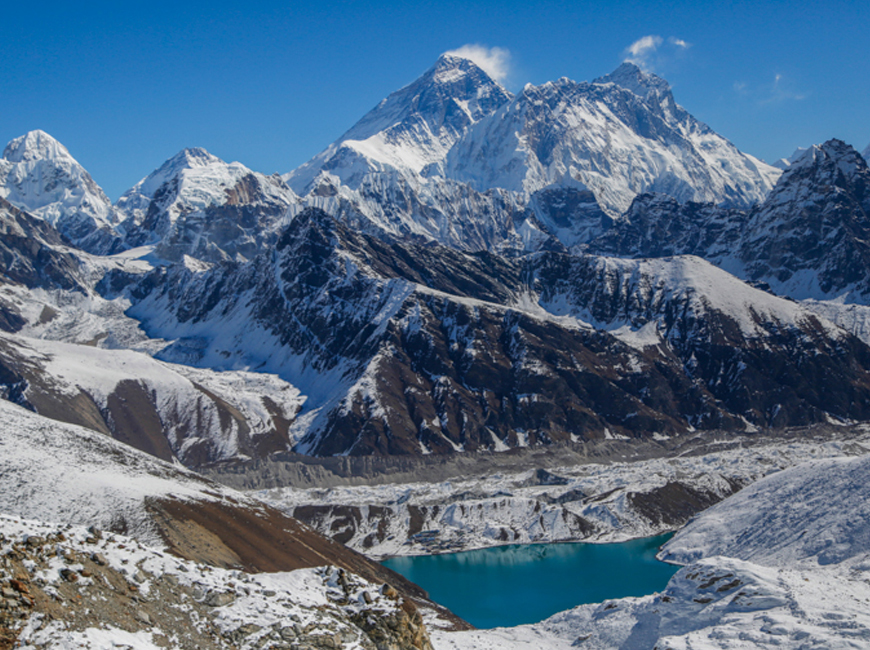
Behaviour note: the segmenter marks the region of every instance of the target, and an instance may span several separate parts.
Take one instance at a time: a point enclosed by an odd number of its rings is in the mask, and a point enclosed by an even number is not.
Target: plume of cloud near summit
[[[467,44],[444,53],[446,54],[468,59],[477,65],[493,79],[501,84],[505,81],[510,71],[511,56],[508,49],[497,47],[488,47],[478,44]]]
[[[644,70],[650,72],[660,72],[662,66],[672,59],[678,56],[690,48],[691,44],[684,40],[671,36],[666,40],[658,35],[648,35],[640,38],[627,47],[623,53],[624,61],[632,63]]]

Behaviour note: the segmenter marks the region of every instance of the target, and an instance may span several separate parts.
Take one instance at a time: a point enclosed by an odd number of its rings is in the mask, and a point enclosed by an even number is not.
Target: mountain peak
[[[441,55],[430,69],[423,75],[423,79],[430,78],[437,83],[452,83],[466,75],[470,75],[478,80],[478,82],[496,84],[498,83],[480,66],[471,59],[449,52]]]
[[[223,162],[221,159],[211,154],[203,148],[199,147],[192,147],[183,149],[164,163],[161,167],[186,168],[203,167],[216,162]]]
[[[217,163],[222,163],[222,160],[200,147],[184,148],[167,160],[158,168],[138,183],[120,198],[119,205],[128,200],[131,194],[140,194],[150,198],[164,184],[171,179],[179,176],[184,170],[202,168]]]
[[[814,167],[822,168],[828,166],[824,163],[829,161],[847,176],[853,175],[858,168],[866,167],[866,163],[859,152],[843,141],[838,139],[831,139],[820,145],[814,145],[802,153],[797,159],[793,160],[787,171],[793,170],[795,171]]]
[[[4,150],[3,158],[10,162],[20,163],[43,159],[71,158],[68,150],[58,141],[47,133],[41,130],[34,130],[10,141]]]
[[[602,84],[613,83],[643,98],[648,98],[651,94],[662,95],[670,92],[670,87],[667,81],[652,73],[644,71],[633,63],[626,61],[610,74],[598,78],[593,81],[594,84]]]
[[[307,163],[287,175],[285,179],[294,191],[302,196],[312,189],[314,181],[323,170],[330,172],[343,184],[356,189],[369,172],[394,171],[404,174],[419,174],[443,163],[448,151],[472,125],[492,114],[511,100],[512,95],[470,59],[446,52],[434,64],[413,82],[389,95],[327,149]]]
[[[868,145],[864,150],[862,154],[865,159],[869,162],[870,162],[870,144],[868,144]]]

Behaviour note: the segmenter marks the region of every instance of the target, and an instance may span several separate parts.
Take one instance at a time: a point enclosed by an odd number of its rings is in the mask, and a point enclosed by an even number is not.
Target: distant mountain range
[[[870,218],[870,170],[859,152],[837,139],[809,147],[776,168],[745,154],[677,105],[667,82],[628,63],[589,84],[562,79],[511,94],[469,60],[445,54],[419,79],[385,99],[321,154],[285,176],[266,176],[198,149],[184,149],[125,193],[114,205],[60,143],[38,130],[10,142],[0,163],[0,382],[4,397],[45,415],[100,430],[155,455],[194,466],[291,450],[311,455],[422,455],[509,449],[604,438],[666,436],[703,428],[740,433],[764,427],[870,419]]]

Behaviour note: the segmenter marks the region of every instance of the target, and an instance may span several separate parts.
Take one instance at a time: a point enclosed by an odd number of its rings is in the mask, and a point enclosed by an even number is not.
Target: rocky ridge
[[[689,203],[681,204],[669,197],[648,195],[638,197],[626,214],[613,228],[588,245],[589,252],[642,258],[681,254],[699,255],[749,281],[764,283],[778,293],[797,299],[830,299],[843,297],[848,302],[866,302],[869,290],[866,281],[866,270],[869,259],[866,245],[870,223],[870,171],[866,162],[853,148],[839,140],[832,140],[807,150],[787,168],[767,198],[749,211],[727,210],[708,204]]]
[[[696,427],[737,429],[804,424],[830,417],[864,419],[867,345],[807,309],[751,288],[700,259],[680,258],[640,262],[546,253],[519,260],[487,254],[467,255],[448,248],[391,243],[349,230],[321,211],[310,210],[298,216],[281,237],[274,251],[247,263],[201,273],[182,268],[156,270],[131,284],[132,313],[152,335],[175,340],[159,356],[177,362],[220,367],[229,360],[247,360],[297,386],[309,386],[307,408],[297,420],[298,451],[320,455],[340,453],[418,454],[497,449],[624,435],[670,434]],[[847,367],[837,360],[845,355],[856,360]],[[245,323],[244,332],[232,330],[231,323]],[[215,318],[225,325],[215,337]]]

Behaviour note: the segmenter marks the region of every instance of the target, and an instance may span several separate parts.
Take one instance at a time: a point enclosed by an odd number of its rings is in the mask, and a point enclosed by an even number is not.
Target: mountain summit
[[[118,220],[110,200],[87,172],[60,142],[42,130],[34,130],[8,142],[0,162],[0,195],[15,206],[50,223],[70,242],[91,252],[107,252],[117,241],[113,228]]]
[[[444,53],[435,64],[413,83],[391,94],[323,152],[285,177],[292,188],[301,195],[311,189],[312,182],[322,170],[338,177],[342,183],[355,189],[368,172],[395,170],[402,172],[422,173],[429,165],[438,164],[467,129],[508,102],[512,95],[469,59]]]
[[[179,152],[125,193],[118,201],[117,209],[125,215],[126,243],[131,246],[155,244],[157,255],[169,260],[180,260],[187,254],[211,262],[237,257],[247,258],[253,256],[265,245],[274,243],[282,218],[298,198],[277,175],[269,176],[255,172],[238,162],[227,163],[201,148],[189,148]]]
[[[666,80],[652,73],[646,72],[631,62],[623,62],[614,72],[596,79],[591,83],[598,84],[613,83],[645,99],[657,95],[661,96],[671,92],[670,86]]]
[[[626,62],[611,74],[587,84],[564,78],[538,86],[529,85],[505,107],[477,124],[446,156],[446,175],[469,183],[479,191],[498,187],[528,194],[552,185],[571,186],[581,184],[592,190],[601,206],[614,218],[624,212],[637,194],[652,191],[668,194],[682,202],[690,200],[745,207],[762,200],[781,172],[744,153],[675,103],[667,82]]]

